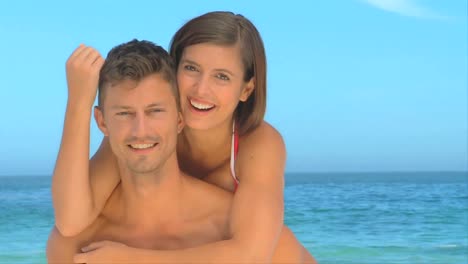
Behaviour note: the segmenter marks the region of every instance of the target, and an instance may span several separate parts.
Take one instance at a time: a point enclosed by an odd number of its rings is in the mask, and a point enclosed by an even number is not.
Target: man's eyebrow
[[[123,105],[115,105],[111,107],[111,109],[116,110],[130,110],[134,108],[129,106]],[[145,108],[160,107],[164,106],[165,104],[161,102],[155,102],[150,104],[146,106],[145,107]]]
[[[132,107],[123,105],[115,105],[111,107],[111,109],[116,110],[128,110],[132,109]]]
[[[187,63],[192,64],[198,67],[199,67],[201,66],[197,63],[191,60],[187,59],[183,59],[182,58],[181,63]],[[216,71],[222,71],[227,73],[233,76],[235,76],[235,74],[230,71],[226,69],[220,68],[214,69]]]
[[[156,103],[152,103],[146,106],[146,108],[159,107],[165,106],[164,105],[164,104],[160,102],[154,102]]]

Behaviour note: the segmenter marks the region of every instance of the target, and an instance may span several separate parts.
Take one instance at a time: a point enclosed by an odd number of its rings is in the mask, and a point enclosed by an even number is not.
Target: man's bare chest
[[[187,223],[183,225],[170,225],[163,227],[147,228],[129,227],[124,225],[104,223],[101,227],[96,229],[95,233],[90,237],[89,242],[107,240],[123,243],[125,245],[137,248],[150,249],[170,250],[188,248],[197,246],[222,240],[226,238],[225,231],[213,224],[212,221],[198,221],[191,223]]]

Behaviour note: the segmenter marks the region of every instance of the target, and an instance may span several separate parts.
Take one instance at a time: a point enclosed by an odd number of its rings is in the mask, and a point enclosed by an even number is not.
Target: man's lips
[[[146,154],[154,150],[158,143],[140,143],[136,144],[129,144],[127,145],[132,152],[140,154]]]
[[[129,144],[128,146],[132,147],[130,148],[139,149],[146,149],[154,147],[157,144],[155,143],[148,143],[144,144]]]

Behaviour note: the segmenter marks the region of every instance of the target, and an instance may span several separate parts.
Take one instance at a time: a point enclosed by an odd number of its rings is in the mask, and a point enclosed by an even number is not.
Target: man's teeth
[[[205,104],[197,102],[190,100],[191,105],[196,108],[198,109],[205,110],[209,109],[214,107],[214,105],[209,104]]]
[[[130,146],[135,149],[145,149],[153,147],[156,144],[131,144]]]

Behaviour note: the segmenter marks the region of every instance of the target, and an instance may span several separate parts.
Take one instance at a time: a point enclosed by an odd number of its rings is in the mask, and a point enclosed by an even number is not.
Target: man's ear
[[[105,122],[102,110],[101,109],[99,106],[95,106],[94,109],[94,116],[96,123],[98,127],[104,135],[104,136],[108,136],[108,131]]]
[[[239,100],[243,102],[247,101],[249,97],[254,90],[255,88],[255,84],[254,77],[252,77],[245,86],[242,91],[240,96]]]
[[[182,113],[179,110],[178,115],[178,121],[177,128],[178,134],[181,132],[185,125],[185,122],[184,122]]]

